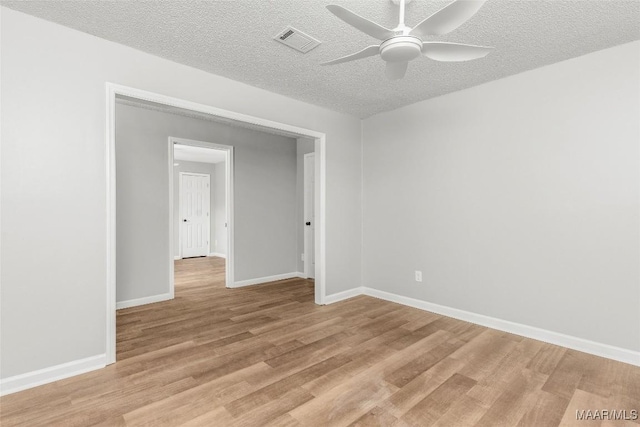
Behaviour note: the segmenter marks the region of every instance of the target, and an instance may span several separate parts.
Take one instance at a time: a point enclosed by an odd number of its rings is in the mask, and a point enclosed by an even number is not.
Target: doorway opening
[[[313,230],[313,260],[316,266],[304,266],[305,273],[311,267],[315,281],[313,288],[315,304],[324,304],[325,297],[326,263],[325,243],[326,229],[325,217],[326,179],[326,139],[323,133],[213,107],[124,86],[107,83],[107,125],[106,134],[108,156],[107,167],[107,208],[108,218],[107,227],[106,334],[107,340],[106,344],[107,364],[114,363],[116,359],[116,243],[116,119],[116,99],[129,99],[138,102],[159,105],[164,108],[184,110],[210,120],[291,138],[306,138],[312,140],[314,148],[313,216],[315,220]],[[234,251],[233,212],[229,212],[228,221],[228,246],[226,276],[226,287],[232,287],[252,284],[250,279],[235,283],[233,259]],[[166,251],[171,253],[171,262],[174,258],[173,246]],[[233,166],[233,161],[229,161],[228,174]],[[173,230],[169,230],[169,239],[173,239]],[[233,187],[228,196],[233,197]],[[147,212],[147,218],[154,212]],[[140,226],[147,226],[142,221]]]
[[[169,137],[168,146],[171,224],[173,229],[171,243],[174,257],[170,260],[172,281],[175,277],[174,260],[201,257],[212,257],[224,259],[225,287],[232,287],[234,282],[233,275],[233,239],[231,235],[233,228],[233,179],[234,175],[233,146],[215,143],[175,137]]]

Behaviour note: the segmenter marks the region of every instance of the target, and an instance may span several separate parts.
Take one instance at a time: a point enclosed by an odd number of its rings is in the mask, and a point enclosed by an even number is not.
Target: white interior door
[[[305,275],[309,278],[315,278],[315,245],[314,241],[316,220],[315,215],[314,197],[315,183],[315,157],[314,153],[309,153],[304,156],[304,243],[304,263]]]
[[[181,256],[184,258],[192,257],[207,256],[209,252],[210,204],[210,176],[206,174],[186,173],[180,173],[180,202],[181,224]]]

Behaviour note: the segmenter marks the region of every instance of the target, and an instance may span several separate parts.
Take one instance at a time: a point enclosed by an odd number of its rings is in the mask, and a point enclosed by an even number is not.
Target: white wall
[[[0,20],[2,62],[1,123],[2,154],[1,165],[1,231],[2,235],[1,276],[0,376],[4,378],[104,353],[106,340],[106,170],[106,117],[105,82],[112,82],[326,133],[327,260],[326,291],[330,294],[361,285],[359,270],[352,267],[361,262],[361,169],[360,120],[182,65],[2,7]]]
[[[304,233],[305,229],[304,210],[304,155],[310,153],[314,152],[314,141],[306,138],[298,138],[296,142],[297,146],[296,155],[297,159],[296,184],[296,226],[297,242],[296,263],[298,272],[305,272],[304,263],[301,256],[304,252]]]
[[[364,286],[632,350],[640,350],[640,207],[640,128],[640,42],[633,42],[371,117],[363,122],[364,178]],[[424,283],[414,282],[414,269],[423,271]]]
[[[215,252],[216,230],[216,213],[218,209],[216,205],[220,203],[220,197],[216,191],[218,185],[216,181],[217,176],[216,165],[212,163],[208,163],[179,160],[175,160],[176,166],[174,164],[173,189],[173,226],[174,247],[173,249],[174,257],[180,257],[180,230],[182,219],[180,212],[180,172],[200,173],[209,175],[210,181],[210,210],[209,214],[210,218],[209,233],[210,252]],[[224,212],[224,198],[222,198],[222,208]]]
[[[116,109],[117,221],[117,302],[164,294],[169,291],[169,223],[168,140],[170,136],[234,146],[234,277],[236,281],[255,279],[296,272],[296,139],[205,120],[117,103]],[[215,175],[213,165],[191,163],[191,172],[200,171]],[[181,219],[179,213],[174,209],[174,253],[179,244],[177,225]],[[174,200],[178,203],[179,182],[174,177]],[[180,166],[173,168],[184,172],[189,166]]]

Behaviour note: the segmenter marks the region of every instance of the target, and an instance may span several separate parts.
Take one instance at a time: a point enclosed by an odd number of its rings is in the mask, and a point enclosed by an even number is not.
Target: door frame
[[[179,216],[182,216],[182,210],[184,201],[183,196],[182,179],[184,175],[189,175],[207,177],[209,188],[208,186],[209,193],[207,198],[209,203],[209,220],[207,226],[207,250],[205,256],[209,256],[210,251],[211,222],[212,214],[210,206],[211,206],[211,175],[206,173],[188,172],[179,172],[179,177],[178,181],[179,185],[178,189],[179,199],[179,206],[178,210]],[[181,259],[183,258],[182,237],[183,230],[181,222],[177,223],[181,225],[178,228],[179,255]],[[173,211],[173,200],[170,200],[170,207]],[[173,174],[170,181],[170,187],[172,187],[173,182]],[[174,219],[176,218],[172,218],[171,226],[175,226]],[[175,241],[172,241],[170,246],[175,247]],[[171,161],[172,165],[173,161]]]
[[[303,237],[304,259],[304,274],[306,278],[310,278],[310,267],[308,247],[309,247],[308,236],[305,223],[307,221],[307,217],[306,201],[307,197],[306,190],[306,181],[307,173],[306,175],[307,160],[310,156],[314,158],[314,176],[315,174],[315,152],[313,152],[304,154],[303,159]],[[314,189],[314,211],[315,209],[316,198],[315,195],[315,187]],[[316,225],[314,222],[313,226],[315,230]],[[314,278],[315,280],[315,273]]]
[[[212,142],[200,141],[174,137],[169,137],[168,139],[170,186],[173,187],[174,145],[186,145],[203,148],[220,150],[225,152],[225,202],[227,243],[226,252],[225,285],[228,288],[233,287],[234,281],[234,219],[234,198],[233,194],[234,184],[234,147],[229,145],[220,144]],[[171,267],[172,281],[173,279],[173,248],[175,247],[174,236],[172,232],[170,238],[170,243],[172,250],[172,255],[170,263]],[[173,201],[170,200],[171,214],[173,214]],[[170,191],[171,199],[173,196],[173,188]],[[180,257],[182,257],[182,249],[180,244]],[[178,234],[180,239],[181,227]],[[174,225],[173,218],[171,224]],[[209,254],[210,252],[210,243],[209,245]]]
[[[106,363],[111,364],[116,362],[116,199],[115,120],[116,96],[123,96],[207,114],[218,119],[244,124],[289,135],[293,138],[300,137],[315,139],[314,150],[316,154],[315,164],[316,170],[315,194],[316,206],[315,255],[316,259],[315,304],[324,305],[326,297],[326,133],[291,125],[199,103],[109,82],[105,82],[105,151],[106,155],[105,174],[106,196],[106,248],[105,312]]]

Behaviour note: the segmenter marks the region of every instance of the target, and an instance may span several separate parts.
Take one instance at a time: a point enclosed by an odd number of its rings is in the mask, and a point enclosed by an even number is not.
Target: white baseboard
[[[174,295],[171,293],[167,293],[163,294],[157,295],[152,296],[129,300],[124,301],[116,302],[116,310],[132,307],[164,301],[173,299]]]
[[[226,258],[226,254],[219,253],[215,252],[210,252],[208,256],[213,257],[217,257]]]
[[[640,352],[613,346],[526,325],[453,308],[395,294],[370,288],[362,287],[362,291],[366,295],[416,308],[454,318],[494,329],[553,344],[602,357],[619,361],[640,367]]]
[[[297,272],[288,273],[277,275],[269,276],[252,279],[245,280],[241,281],[236,281],[233,286],[229,286],[227,287],[234,288],[255,285],[261,284],[269,282],[287,279],[294,278],[298,278],[301,273]]]
[[[360,295],[364,294],[364,287],[355,288],[341,292],[325,296],[324,302],[326,305],[331,304],[351,298]]]
[[[0,396],[6,395],[63,379],[91,371],[106,367],[106,355],[102,354],[62,364],[15,376],[0,380]]]
[[[180,260],[183,258],[180,256],[174,256],[174,260]]]
[[[303,272],[296,272],[296,277],[304,279],[307,279],[307,277],[305,273]]]

